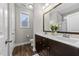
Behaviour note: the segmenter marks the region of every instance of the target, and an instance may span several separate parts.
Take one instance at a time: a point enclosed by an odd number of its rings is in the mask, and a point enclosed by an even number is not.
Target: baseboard
[[[31,42],[22,42],[24,43],[15,44],[15,47],[18,46],[26,44],[29,44]]]

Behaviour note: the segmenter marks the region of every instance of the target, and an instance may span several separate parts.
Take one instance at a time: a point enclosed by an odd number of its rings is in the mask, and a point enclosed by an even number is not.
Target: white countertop
[[[56,41],[67,44],[74,47],[79,48],[79,39],[75,38],[69,38],[58,36],[54,35],[56,36],[54,36],[50,34],[37,33],[36,34],[50,39]]]

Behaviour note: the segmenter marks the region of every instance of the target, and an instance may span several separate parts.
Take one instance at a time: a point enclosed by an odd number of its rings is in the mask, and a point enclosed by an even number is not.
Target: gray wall
[[[20,4],[16,4],[16,27],[15,25],[16,31],[15,30],[16,34],[15,38],[16,37],[15,43],[17,44],[26,43],[32,38],[33,38],[33,11],[26,8],[24,5]],[[30,20],[30,28],[20,28],[20,12],[23,11],[25,11],[29,14],[30,18],[29,16]],[[31,37],[27,38],[27,36],[28,35]]]

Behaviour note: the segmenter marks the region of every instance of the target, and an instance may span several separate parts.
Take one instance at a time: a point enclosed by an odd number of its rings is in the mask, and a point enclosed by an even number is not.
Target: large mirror
[[[43,19],[43,31],[46,32],[50,32],[51,31],[50,26],[52,24],[59,24],[60,28],[59,26],[58,32],[63,33],[79,33],[79,3],[63,3],[58,5],[54,8],[53,8],[49,11],[45,13],[44,12]]]

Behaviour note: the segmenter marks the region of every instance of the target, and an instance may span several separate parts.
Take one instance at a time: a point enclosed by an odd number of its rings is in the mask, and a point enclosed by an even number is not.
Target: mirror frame
[[[58,4],[49,10],[43,14],[43,32],[52,32],[50,31],[45,30],[44,22],[45,23],[44,21],[46,19],[44,18],[45,14],[46,14],[59,6],[63,4],[64,3],[60,3]],[[79,34],[79,32],[69,32],[61,31],[57,31],[57,33],[61,33],[72,34]]]

